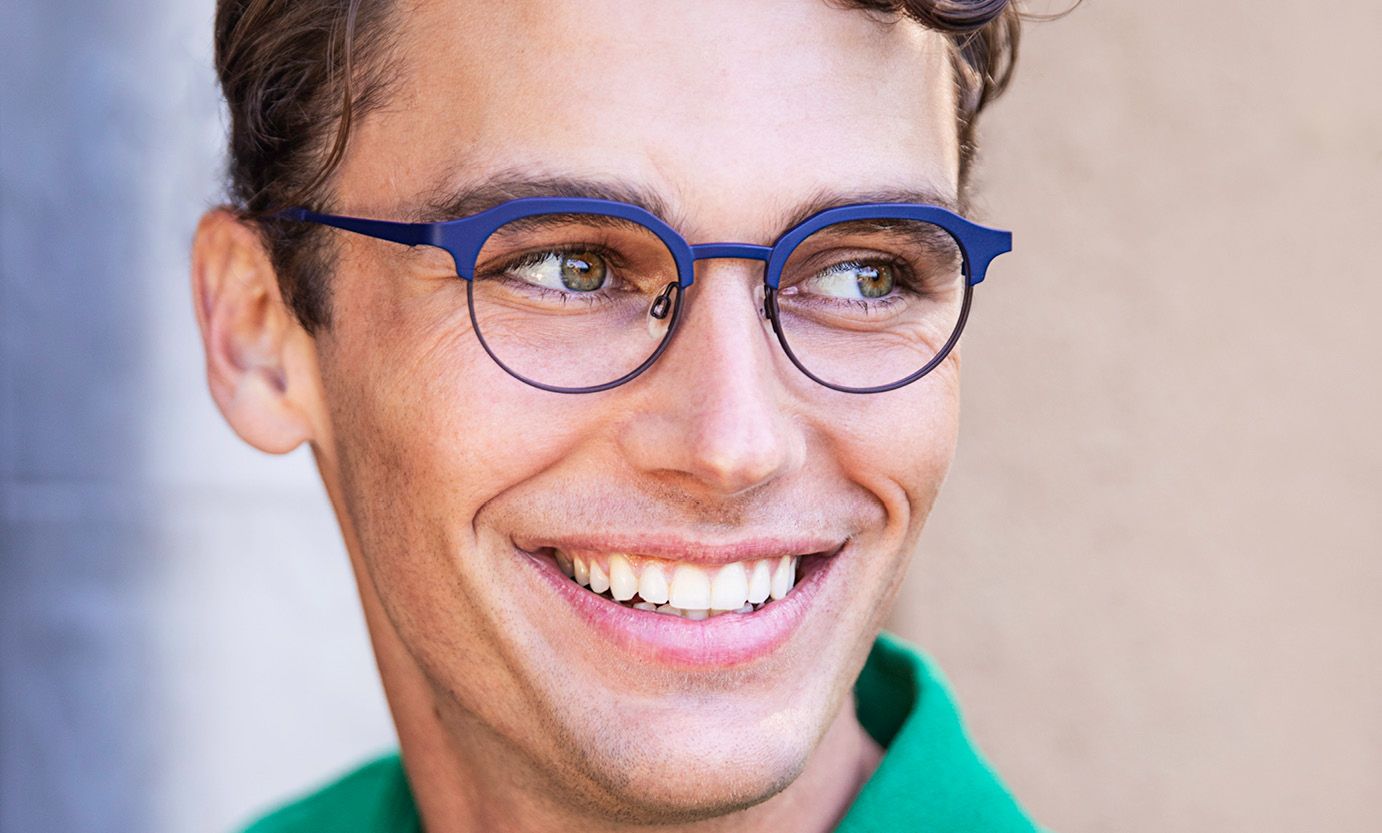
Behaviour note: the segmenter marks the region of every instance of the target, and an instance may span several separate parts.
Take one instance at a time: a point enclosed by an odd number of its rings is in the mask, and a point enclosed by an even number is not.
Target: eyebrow
[[[937,206],[961,214],[960,200],[931,187],[893,187],[889,188],[855,191],[833,191],[822,188],[815,191],[812,196],[786,215],[777,232],[782,233],[822,211],[847,205],[866,203],[910,203]]]
[[[642,208],[680,230],[687,227],[684,216],[673,212],[667,200],[655,190],[627,180],[532,174],[519,171],[505,171],[477,183],[448,188],[442,185],[425,197],[417,207],[407,213],[414,222],[435,223],[466,217],[494,207],[509,200],[532,197],[592,198],[622,202]],[[855,190],[837,190],[818,188],[805,199],[779,214],[772,239],[819,212],[847,205],[866,203],[915,203],[933,205],[961,214],[960,200],[931,186],[891,187]]]
[[[655,191],[628,181],[560,176],[533,175],[510,171],[497,174],[475,184],[463,185],[448,190],[440,188],[425,198],[421,205],[410,214],[417,222],[442,222],[476,214],[510,200],[534,197],[553,197],[602,199],[632,204],[673,224],[667,202]]]

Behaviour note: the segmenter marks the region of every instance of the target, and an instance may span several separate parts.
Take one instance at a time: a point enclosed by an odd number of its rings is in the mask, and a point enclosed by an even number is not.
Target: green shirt
[[[857,717],[864,728],[886,751],[879,765],[850,806],[835,833],[876,833],[902,831],[924,833],[1033,833],[1036,829],[968,738],[946,682],[937,667],[917,649],[893,634],[880,633],[855,685]],[[314,793],[277,810],[250,826],[244,833],[422,833],[418,816],[399,756],[393,752],[368,763]]]

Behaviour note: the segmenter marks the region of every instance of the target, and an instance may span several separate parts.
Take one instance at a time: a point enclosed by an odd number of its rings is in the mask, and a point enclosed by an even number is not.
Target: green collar
[[[878,637],[855,685],[856,713],[862,726],[887,752],[850,807],[835,833],[870,833],[880,831],[1031,833],[1036,829],[968,738],[947,682],[935,664],[903,639],[884,631]]]

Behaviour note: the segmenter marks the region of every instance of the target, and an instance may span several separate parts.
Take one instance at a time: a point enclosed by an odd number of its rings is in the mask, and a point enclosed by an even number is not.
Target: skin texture
[[[831,830],[882,755],[855,720],[851,688],[899,587],[908,558],[953,455],[958,416],[958,353],[917,383],[884,395],[852,396],[817,386],[791,367],[754,306],[762,266],[732,259],[701,263],[679,331],[658,364],[636,381],[603,394],[567,396],[539,391],[508,377],[482,352],[466,317],[465,290],[444,254],[336,232],[331,327],[313,337],[301,330],[281,302],[271,266],[252,229],[219,210],[205,216],[195,243],[193,280],[213,396],[236,432],[261,450],[280,453],[310,442],[345,536],[413,788],[427,830]],[[472,3],[436,1],[405,5],[396,50],[398,76],[389,103],[360,122],[336,181],[333,210],[352,215],[406,220],[446,190],[514,172],[625,181],[659,195],[688,240],[769,243],[783,230],[782,219],[821,192],[911,188],[956,197],[957,159],[952,81],[942,40],[909,21],[890,23],[809,0],[630,4],[609,1]],[[748,665],[699,672],[650,665],[609,649],[566,603],[521,568],[511,541],[572,532],[655,532],[703,543],[789,535],[804,528],[850,542],[798,633],[780,649]]]

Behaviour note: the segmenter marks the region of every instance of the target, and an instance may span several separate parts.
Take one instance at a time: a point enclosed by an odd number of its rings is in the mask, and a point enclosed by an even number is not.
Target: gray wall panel
[[[223,424],[207,397],[187,283],[187,248],[198,214],[217,198],[223,126],[210,65],[210,3],[4,3],[0,15],[0,294],[0,822],[0,831],[140,831],[225,830],[274,799],[311,784],[392,740],[338,534],[306,453],[273,460],[243,447]]]

